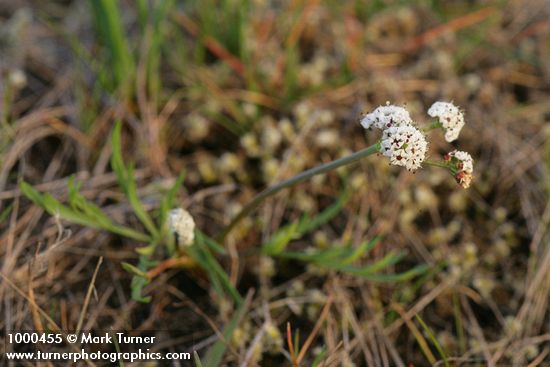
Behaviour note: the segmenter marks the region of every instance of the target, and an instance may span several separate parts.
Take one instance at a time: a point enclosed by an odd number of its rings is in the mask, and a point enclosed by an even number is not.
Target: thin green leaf
[[[204,242],[211,250],[220,255],[225,255],[227,252],[223,246],[222,246],[213,239],[205,234],[199,230],[195,230],[195,237],[198,238]]]
[[[89,201],[83,196],[79,192],[82,183],[75,183],[73,175],[69,180],[68,186],[69,198],[69,204],[73,210],[78,211],[82,213],[91,221],[95,222],[100,227],[106,229],[110,228],[114,226],[114,224],[110,218],[97,206]]]
[[[154,239],[158,239],[160,235],[150,216],[145,210],[137,194],[136,182],[134,176],[133,168],[131,167],[126,168],[123,161],[121,149],[121,125],[120,121],[117,121],[113,130],[111,139],[112,149],[111,166],[117,177],[118,183],[124,191],[130,204],[132,207],[136,215]]]
[[[294,339],[293,344],[295,356],[300,354],[300,348],[301,348],[299,343],[300,339],[300,336],[299,329],[296,329],[295,333],[294,334]]]
[[[323,348],[321,352],[316,356],[312,363],[312,367],[317,367],[325,357],[327,354],[327,349]]]
[[[219,367],[230,339],[234,331],[248,310],[252,296],[252,293],[249,293],[246,298],[244,302],[239,306],[234,315],[224,328],[223,333],[223,339],[219,340],[211,347],[207,353],[206,358],[206,367]]]
[[[297,222],[289,224],[279,229],[272,237],[269,241],[262,246],[262,250],[264,254],[273,256],[278,255],[286,257],[291,257],[318,262],[330,259],[341,254],[339,249],[328,252],[320,252],[314,255],[306,255],[302,256],[297,253],[284,252],[290,241],[299,237],[315,229],[331,220],[341,210],[346,198],[345,194],[339,198],[337,202],[333,204],[311,219],[307,217],[303,217]]]
[[[159,263],[150,259],[146,256],[140,256],[139,263],[137,268],[129,264],[125,266],[123,263],[123,266],[125,269],[133,274],[135,274],[132,279],[131,285],[132,295],[132,299],[144,303],[150,303],[151,297],[149,296],[145,297],[142,295],[143,289],[146,285],[150,283],[150,279],[145,276],[147,271],[152,268]]]
[[[47,193],[41,197],[42,199],[43,207],[49,214],[54,216],[57,215],[61,218],[68,221],[85,226],[95,228],[100,228],[99,224],[90,219],[83,214],[63,205],[56,199],[52,196]]]
[[[176,198],[178,191],[182,185],[185,178],[185,171],[182,171],[178,176],[174,184],[163,198],[160,205],[160,215],[159,224],[162,229],[166,222],[168,213],[170,209],[174,206],[174,202]]]
[[[343,206],[347,200],[347,193],[343,193],[340,197],[336,202],[325,209],[311,220],[303,221],[298,229],[299,233],[304,234],[308,233],[316,229],[320,226],[326,223],[335,217],[341,210]]]
[[[326,249],[309,252],[286,251],[280,254],[279,257],[288,258],[306,262],[310,262],[322,265],[326,263],[332,263],[341,256],[344,249],[336,247]]]
[[[133,75],[134,65],[133,57],[130,51],[129,45],[125,35],[121,16],[118,7],[118,1],[108,0],[90,0],[97,30],[109,53],[110,69],[114,77],[115,83],[111,83],[114,88],[126,85],[131,79]]]
[[[242,303],[242,298],[236,289],[232,284],[228,276],[221,266],[211,254],[206,249],[205,253],[208,264],[216,273],[223,286],[237,304]]]
[[[43,208],[44,208],[43,197],[36,189],[27,183],[23,181],[22,181],[19,186],[20,187],[20,191],[29,199],[39,206]]]
[[[120,235],[126,237],[142,242],[146,242],[148,243],[152,241],[152,238],[149,236],[140,232],[134,230],[130,228],[115,224],[113,227],[106,229],[113,233],[119,234]]]
[[[175,2],[171,0],[164,0],[166,1],[153,2],[153,32],[151,46],[147,55],[148,56],[147,65],[147,77],[149,93],[155,101],[156,100],[161,89],[160,64],[162,54],[161,50],[164,40],[164,26],[167,22],[168,15],[172,10]]]
[[[221,297],[225,297],[225,293],[221,281],[218,276],[216,272],[209,264],[206,258],[206,254],[201,247],[194,245],[186,248],[186,253],[207,273],[213,288],[215,292],[221,296]]]
[[[148,0],[137,0],[136,2],[138,13],[138,22],[142,31],[145,29],[145,25],[147,24],[147,20],[149,12]]]
[[[196,367],[203,367],[202,363],[197,352],[195,351],[193,351],[194,357],[194,359]]]
[[[359,275],[373,274],[387,267],[395,264],[401,260],[405,256],[407,252],[395,253],[395,251],[390,251],[387,255],[373,264],[359,268],[353,267],[347,265],[335,264],[333,267],[338,270]]]
[[[407,281],[414,277],[425,273],[430,267],[426,265],[419,265],[409,270],[401,273],[395,274],[355,274],[361,276],[367,279],[375,281],[392,283],[399,282]]]
[[[127,190],[126,194],[130,204],[133,208],[134,212],[138,218],[153,237],[154,238],[159,238],[159,234],[158,230],[147,212],[144,208],[142,203],[137,194],[136,182],[134,178],[134,172],[132,167],[130,166],[127,171]]]
[[[121,133],[122,125],[120,121],[116,121],[112,134],[111,141],[112,151],[111,162],[111,166],[117,178],[119,184],[125,193],[127,190],[127,180],[128,182],[127,174],[125,166],[123,162],[121,150]]]
[[[10,203],[0,214],[0,223],[1,223],[5,220],[6,220],[10,213],[13,207],[13,203]]]
[[[277,255],[283,252],[290,242],[291,240],[295,238],[298,233],[299,223],[292,223],[279,229],[272,237],[268,242],[263,245],[262,251],[267,255]]]
[[[78,208],[91,220],[97,223],[101,228],[108,229],[112,228],[117,226],[112,222],[111,217],[109,217],[98,207],[92,203],[86,200],[82,197],[82,201],[78,202]]]
[[[376,237],[371,240],[367,241],[366,241],[360,244],[350,255],[345,258],[341,260],[341,264],[350,264],[358,260],[367,253],[374,248],[381,238],[380,237]]]
[[[433,343],[435,347],[442,359],[445,365],[445,367],[449,367],[450,365],[449,364],[447,355],[435,336],[431,330],[425,323],[422,319],[417,313],[415,317],[422,327],[427,334],[429,339]]]
[[[151,244],[147,246],[136,248],[135,252],[136,251],[139,254],[145,256],[152,256],[156,248],[156,244],[154,243]]]
[[[126,262],[122,262],[121,264],[124,270],[134,275],[142,277],[147,278],[147,277],[146,273],[142,271],[138,268],[137,267]]]
[[[69,205],[74,208],[79,198],[79,192],[81,187],[81,183],[76,183],[75,185],[75,179],[73,174],[69,179],[67,187],[68,187],[68,189]]]
[[[142,294],[143,289],[148,283],[149,285],[149,280],[143,277],[139,276],[133,276],[131,281],[132,299],[139,302],[144,303],[149,303],[151,300],[151,296],[147,296],[145,298]]]
[[[120,225],[112,223],[108,217],[102,213],[100,209],[87,202],[83,197],[74,196],[73,198],[79,205],[87,211],[84,212],[79,210],[80,208],[73,208],[62,205],[59,201],[49,194],[41,194],[31,186],[24,182],[20,184],[21,192],[27,197],[51,215],[58,215],[61,219],[66,220],[72,223],[92,228],[101,229],[143,242],[150,242],[151,238],[144,234]],[[84,205],[81,201],[84,200]]]

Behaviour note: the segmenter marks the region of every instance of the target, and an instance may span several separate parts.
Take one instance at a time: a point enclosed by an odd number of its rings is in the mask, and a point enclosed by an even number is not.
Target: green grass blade
[[[213,239],[206,235],[202,232],[198,230],[195,231],[195,235],[198,239],[200,236],[200,240],[204,242],[211,250],[220,255],[225,255],[227,252],[223,246],[222,246]]]
[[[281,254],[289,244],[291,240],[295,238],[299,232],[298,231],[299,223],[292,223],[281,228],[276,232],[268,242],[263,245],[262,250],[266,255],[272,255],[270,256]]]
[[[151,299],[150,295],[145,297],[142,294],[144,287],[150,283],[150,279],[146,276],[146,272],[158,264],[159,262],[153,261],[146,256],[140,256],[139,263],[137,268],[128,264],[123,264],[124,269],[125,269],[134,275],[131,282],[132,298],[133,299],[139,302],[145,303],[149,303]]]
[[[134,276],[132,277],[131,286],[131,290],[132,299],[139,302],[144,303],[148,303],[152,300],[151,296],[143,296],[142,293],[143,288],[148,284],[149,284],[149,280],[143,277],[138,276]]]
[[[341,264],[350,264],[358,260],[364,255],[374,248],[381,238],[379,237],[375,237],[374,239],[361,243],[352,253],[341,261]]]
[[[135,3],[137,8],[138,18],[138,22],[142,31],[144,30],[147,23],[147,19],[149,11],[148,0],[137,0]]]
[[[13,207],[13,203],[10,203],[0,214],[0,223],[1,223],[5,220],[6,220],[10,213]]]
[[[302,252],[296,251],[286,251],[277,256],[301,261],[314,263],[321,266],[330,266],[336,264],[342,264],[340,259],[344,256],[349,256],[349,249],[340,247],[330,247],[330,248],[319,250]]]
[[[313,367],[317,367],[323,360],[327,354],[327,349],[323,348],[323,350],[317,355],[313,361],[311,366]]]
[[[168,191],[161,200],[159,210],[159,222],[160,238],[166,239],[165,243],[169,253],[172,257],[176,252],[176,248],[175,239],[172,233],[168,233],[168,227],[166,224],[168,216],[170,209],[174,207],[174,203],[179,189],[182,185],[185,178],[185,173],[183,170],[178,176],[171,188]]]
[[[134,73],[134,62],[127,39],[124,33],[122,19],[118,7],[118,1],[112,0],[90,0],[93,15],[100,38],[107,48],[109,55],[109,66],[104,69],[109,70],[113,70],[113,75],[115,82],[113,86],[115,88],[128,84],[131,80]]]
[[[156,101],[159,95],[161,88],[160,68],[162,52],[162,47],[165,42],[164,35],[164,27],[167,23],[168,15],[172,10],[174,6],[174,0],[165,0],[158,2],[153,2],[153,30],[152,43],[148,53],[147,72],[148,88],[150,96]]]
[[[390,251],[387,255],[373,264],[359,268],[352,267],[338,264],[333,267],[338,270],[360,275],[372,274],[377,272],[387,267],[395,264],[401,260],[406,254],[406,252],[397,253],[394,251]]]
[[[425,332],[427,333],[428,337],[435,347],[442,359],[444,363],[445,367],[450,367],[447,355],[435,336],[431,330],[425,323],[422,319],[417,313],[415,316],[416,320],[420,323]]]
[[[80,183],[75,183],[74,178],[75,177],[71,177],[68,182],[69,202],[70,207],[74,210],[82,213],[92,221],[94,221],[99,227],[107,229],[112,227],[115,225],[112,221],[100,208],[89,201],[83,196],[79,192],[81,185]]]
[[[229,277],[225,272],[221,266],[211,254],[207,251],[204,252],[207,254],[206,259],[208,264],[210,268],[214,269],[215,273],[217,274],[218,278],[225,289],[231,296],[236,303],[238,304],[242,303],[242,297],[231,283]]]
[[[147,235],[127,227],[116,224],[109,228],[104,228],[107,230],[113,233],[142,242],[146,242],[148,243],[152,241],[151,237]]]
[[[43,207],[51,216],[59,215],[60,218],[76,224],[94,228],[101,228],[99,224],[89,218],[84,214],[76,211],[60,203],[59,201],[49,194],[46,194],[42,197]]]
[[[262,251],[267,255],[281,255],[285,250],[291,240],[298,238],[303,235],[314,230],[320,226],[326,223],[339,213],[346,199],[346,195],[342,195],[338,201],[324,210],[312,219],[304,217],[299,221],[285,226],[279,229],[272,237],[269,241],[262,246]]]
[[[185,178],[185,173],[183,170],[178,176],[176,180],[170,189],[161,201],[160,205],[159,226],[163,228],[167,220],[167,216],[170,209],[174,206],[174,202],[176,198],[179,189],[182,185]]]
[[[208,272],[211,279],[216,280],[220,283],[223,288],[233,299],[237,304],[242,304],[242,297],[231,283],[229,277],[213,255],[210,251],[208,247],[204,242],[203,237],[199,235],[196,239],[195,246],[190,246],[189,249],[195,248],[199,251],[204,262],[203,265],[204,270]]]
[[[122,262],[121,264],[124,270],[128,271],[127,272],[132,274],[138,276],[146,278],[146,272],[141,271],[139,268],[126,262]]]
[[[138,196],[136,182],[134,178],[134,169],[130,166],[127,171],[128,175],[127,176],[127,190],[126,194],[129,202],[133,209],[135,214],[145,227],[152,236],[153,238],[158,239],[160,235],[158,230],[153,221],[143,206],[141,201]]]
[[[206,360],[206,367],[219,367],[220,365],[228,343],[234,331],[248,310],[252,296],[252,293],[249,293],[246,298],[244,302],[239,306],[234,315],[224,328],[223,333],[223,339],[219,340],[211,347],[207,353]]]
[[[19,186],[21,193],[36,204],[41,207],[44,208],[43,197],[36,189],[27,183],[23,181],[22,181]]]
[[[425,272],[429,270],[429,266],[425,265],[419,265],[409,270],[401,273],[395,274],[358,274],[366,279],[374,281],[391,283],[407,281],[416,276],[424,274]]]
[[[152,238],[142,233],[134,230],[111,222],[109,218],[103,213],[99,214],[100,209],[92,204],[87,202],[85,204],[79,203],[84,198],[73,198],[81,206],[83,205],[87,207],[87,212],[80,211],[78,207],[73,208],[63,205],[59,201],[49,194],[41,194],[31,186],[25,182],[21,182],[20,189],[23,194],[37,205],[41,207],[52,216],[59,215],[59,217],[72,223],[92,228],[101,229],[109,231],[138,241],[149,242]],[[104,217],[99,221],[98,217]],[[89,215],[94,213],[98,216]]]
[[[301,330],[297,329],[296,330],[294,333],[294,342],[293,340],[294,353],[297,355],[301,354],[300,353],[300,348],[301,348],[299,343],[300,341],[300,331]]]
[[[310,232],[316,229],[320,226],[326,223],[335,217],[341,210],[343,206],[347,200],[347,194],[344,192],[336,202],[325,209],[311,220],[305,220],[301,222],[298,230],[300,234],[305,234]]]
[[[120,121],[116,121],[112,134],[111,140],[112,150],[111,163],[111,167],[115,173],[118,182],[122,189],[126,192],[127,190],[127,180],[128,182],[127,172],[122,158],[121,139],[121,133],[122,125]]]
[[[203,367],[202,363],[198,354],[196,351],[193,351],[194,359],[196,367]]]
[[[210,265],[206,258],[204,251],[200,248],[196,246],[191,246],[186,249],[187,254],[207,273],[214,291],[222,297],[226,296],[224,289],[220,280],[216,272]]]
[[[122,156],[121,145],[121,130],[122,126],[119,120],[117,121],[114,128],[111,139],[112,149],[111,166],[117,177],[118,183],[123,189],[129,202],[133,209],[135,214],[155,240],[159,240],[160,233],[149,215],[145,210],[137,194],[137,188],[133,169],[131,166],[127,168],[124,164]]]

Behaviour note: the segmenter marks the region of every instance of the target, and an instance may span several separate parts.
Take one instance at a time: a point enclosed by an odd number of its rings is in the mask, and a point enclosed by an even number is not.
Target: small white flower
[[[445,139],[447,142],[451,142],[457,139],[465,123],[463,114],[460,109],[451,103],[438,101],[431,106],[428,111],[428,115],[432,117],[438,117],[440,123],[445,131]]]
[[[194,239],[194,235],[195,223],[192,216],[185,210],[181,208],[169,210],[168,219],[168,224],[170,231],[176,235],[176,241],[179,246],[189,246],[193,244]]]
[[[463,171],[467,173],[473,173],[473,159],[469,153],[462,151],[455,150],[451,152],[450,151],[449,156],[454,157],[458,160],[460,161],[459,165],[459,168]],[[461,166],[460,164],[461,162],[463,164]]]
[[[473,178],[473,160],[470,154],[466,152],[454,150],[445,156],[445,160],[450,161],[456,165],[456,171],[455,178],[457,182],[464,188],[468,188],[470,185]]]
[[[392,127],[412,124],[412,120],[408,111],[402,107],[387,104],[387,105],[378,107],[372,112],[367,114],[361,121],[361,125],[366,129],[367,129],[373,126],[383,130]]]
[[[423,134],[412,125],[404,125],[385,129],[382,136],[380,153],[390,158],[391,164],[405,167],[409,170],[415,170],[421,167],[421,163],[424,161],[427,149],[427,142]]]

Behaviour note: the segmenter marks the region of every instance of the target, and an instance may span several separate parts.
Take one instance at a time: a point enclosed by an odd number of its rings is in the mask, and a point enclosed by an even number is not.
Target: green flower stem
[[[267,198],[286,188],[293,186],[306,180],[316,175],[328,172],[342,166],[350,164],[380,151],[380,142],[360,151],[354,153],[350,155],[310,169],[302,172],[294,176],[266,189],[253,198],[234,218],[217,239],[222,243],[230,231],[245,217],[262,203]]]
[[[440,120],[434,120],[430,125],[426,127],[421,129],[423,132],[427,132],[438,128],[442,128],[442,124],[438,121]]]
[[[451,167],[452,166],[448,163],[444,161],[438,161],[426,160],[422,163],[424,164],[437,167],[445,168],[450,169]]]

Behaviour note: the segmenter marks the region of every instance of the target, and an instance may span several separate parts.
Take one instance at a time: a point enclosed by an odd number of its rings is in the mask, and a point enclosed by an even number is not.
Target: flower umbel
[[[192,216],[185,209],[180,208],[170,210],[168,217],[168,225],[171,232],[175,234],[178,246],[189,246],[193,244],[194,239],[194,235],[195,223]]]
[[[377,152],[390,158],[391,164],[401,166],[413,171],[421,167],[423,162],[430,165],[451,169],[457,180],[464,188],[468,187],[472,179],[471,170],[471,160],[465,159],[459,162],[462,156],[452,157],[456,162],[456,168],[449,162],[451,156],[445,161],[434,162],[425,160],[428,146],[426,139],[423,133],[415,127],[409,113],[405,108],[388,104],[384,106],[379,106],[372,112],[365,115],[360,123],[366,129],[373,127],[382,130],[382,137],[380,141],[367,148],[327,163],[309,169],[267,188],[258,194],[235,216],[218,237],[218,241],[223,241],[231,230],[245,217],[256,208],[267,198],[286,188],[290,187],[318,175],[358,161]],[[440,121],[424,131],[439,127],[443,127],[446,131],[445,137],[447,141],[455,140],[464,124],[464,118],[459,109],[450,103],[436,102],[428,112],[431,116],[438,116]]]
[[[469,187],[473,178],[473,160],[470,154],[466,152],[455,150],[445,155],[444,160],[449,162],[451,164],[450,168],[458,184],[465,188]]]
[[[451,103],[438,101],[433,104],[428,111],[428,115],[432,117],[438,117],[441,126],[445,131],[445,139],[447,142],[451,142],[457,139],[465,123],[463,114],[458,107]]]
[[[424,136],[418,129],[411,125],[406,125],[402,126],[398,126],[385,129],[382,136],[380,152],[384,155],[390,158],[391,164],[401,166],[413,171],[421,167],[421,163],[424,161],[427,149],[427,142]]]
[[[383,130],[392,127],[412,124],[412,120],[407,110],[402,107],[387,104],[386,106],[380,106],[372,112],[365,115],[360,124],[366,129],[367,129],[373,126]]]

